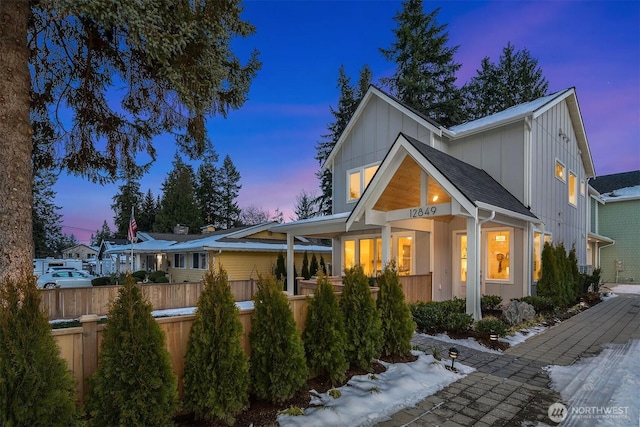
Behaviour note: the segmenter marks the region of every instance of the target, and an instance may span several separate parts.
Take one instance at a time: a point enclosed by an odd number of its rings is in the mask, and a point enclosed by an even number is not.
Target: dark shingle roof
[[[589,181],[589,184],[601,194],[610,193],[610,192],[624,188],[632,187],[640,185],[640,170],[601,176],[597,176],[596,178]]]
[[[514,196],[488,174],[484,171],[427,145],[409,136],[401,134],[428,160],[469,200],[474,203],[477,201],[508,210],[513,212],[534,218],[538,218]]]

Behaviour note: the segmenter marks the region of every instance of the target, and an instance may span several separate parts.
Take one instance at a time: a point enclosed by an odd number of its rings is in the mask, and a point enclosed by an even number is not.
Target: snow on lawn
[[[513,335],[499,339],[501,341],[509,343],[511,347],[521,343],[534,336],[546,330],[549,327],[543,326],[534,327],[517,331]]]
[[[613,292],[617,294],[640,294],[640,284],[634,284],[636,285],[628,284],[620,284],[616,285],[612,284],[608,284],[608,286],[602,286],[607,287]]]
[[[195,314],[196,307],[188,307],[184,308],[170,309],[160,310],[156,310],[152,311],[152,317],[166,317],[187,315],[191,315]],[[254,309],[253,301],[242,301],[240,302],[236,302],[236,306],[241,310],[250,309]]]
[[[473,338],[457,339],[450,338],[447,334],[438,334],[436,335],[424,335],[430,338],[449,343],[457,344],[469,348],[480,351],[497,354],[501,354],[503,352],[491,349],[479,343]]]
[[[602,352],[595,357],[584,358],[569,366],[551,366],[547,367],[552,383],[551,387],[561,395],[563,404],[567,405],[568,415],[562,425],[584,425],[615,426],[637,425],[640,418],[640,407],[638,403],[638,393],[640,389],[640,358],[636,355],[640,354],[640,340],[632,340],[624,344],[607,344]]]
[[[390,364],[382,362],[387,368],[386,372],[375,375],[362,375],[352,377],[347,384],[339,389],[341,396],[335,399],[327,393],[319,394],[312,391],[311,407],[304,409],[305,415],[299,416],[278,415],[279,426],[361,426],[372,425],[388,419],[393,414],[404,408],[412,406],[472,372],[473,368],[458,363],[454,365],[459,373],[452,372],[444,367],[450,365],[449,361],[437,361],[430,355],[415,351],[412,354],[420,356],[415,362]]]

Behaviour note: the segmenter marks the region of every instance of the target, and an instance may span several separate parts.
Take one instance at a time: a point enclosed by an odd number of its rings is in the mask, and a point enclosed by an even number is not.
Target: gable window
[[[347,173],[348,193],[348,201],[359,199],[375,173],[379,167],[379,163],[349,170]]]
[[[173,267],[176,268],[185,268],[185,254],[181,254],[178,253],[174,254],[174,263]]]
[[[568,200],[570,205],[576,206],[577,204],[577,197],[578,185],[577,178],[575,174],[571,172],[569,172],[568,189]]]
[[[192,256],[192,268],[195,269],[206,269],[207,267],[207,253],[193,253]]]
[[[566,171],[565,167],[560,161],[556,160],[555,165],[555,174],[556,178],[557,178],[564,182],[566,181]]]

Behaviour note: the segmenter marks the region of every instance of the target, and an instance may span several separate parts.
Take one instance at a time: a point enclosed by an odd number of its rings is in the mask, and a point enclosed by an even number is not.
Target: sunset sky
[[[401,8],[400,1],[246,1],[243,17],[257,27],[254,36],[233,43],[237,54],[245,59],[253,48],[259,50],[263,65],[252,85],[248,100],[240,110],[231,112],[227,118],[211,117],[207,128],[221,161],[228,153],[241,175],[240,207],[254,205],[273,212],[279,207],[286,221],[290,220],[297,195],[303,190],[319,194],[315,145],[327,131],[327,125],[333,120],[329,107],[336,106],[339,93],[336,82],[341,63],[355,84],[362,66],[367,63],[372,70],[374,84],[393,73],[394,64],[384,60],[378,49],[390,47],[396,25],[392,18]],[[552,92],[575,86],[597,175],[603,175],[640,169],[640,2],[636,1],[543,1],[529,2],[507,1],[424,2],[426,13],[441,5],[438,22],[446,25],[451,46],[459,45],[454,59],[463,65],[457,75],[457,84],[461,86],[475,75],[483,57],[489,56],[495,63],[508,41],[518,50],[527,48],[538,61]],[[112,198],[122,183],[102,186],[62,174],[54,189],[57,193],[56,203],[61,209],[64,234],[74,234],[80,243],[88,244],[90,236],[106,221],[113,227]],[[169,170],[176,148],[172,139],[159,137],[155,142],[159,157],[151,172],[140,181],[143,193],[150,189],[156,197]]]

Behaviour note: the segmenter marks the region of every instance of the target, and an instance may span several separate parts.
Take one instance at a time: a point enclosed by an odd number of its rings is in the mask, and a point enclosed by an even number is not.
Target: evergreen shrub
[[[446,331],[454,333],[461,333],[467,331],[472,328],[473,322],[473,316],[465,313],[453,312],[455,313],[449,313],[446,320]]]
[[[308,258],[307,251],[304,251],[303,258],[302,269],[301,274],[304,279],[307,280],[311,278],[311,274],[309,268],[309,262]]]
[[[496,311],[500,310],[500,307],[502,303],[503,299],[501,296],[495,295],[483,295],[481,298],[481,312],[490,311]]]
[[[147,276],[147,272],[143,270],[139,270],[132,273],[131,274],[137,283],[138,282],[142,282]]]
[[[370,370],[374,359],[380,355],[382,340],[381,318],[369,286],[369,278],[365,275],[362,266],[356,266],[345,271],[345,276],[343,280],[344,287],[340,301],[340,306],[345,319],[346,343],[346,356],[349,363],[363,370]]]
[[[51,333],[51,327],[44,313],[40,308],[41,296],[36,284],[35,278],[30,272],[24,274],[25,279],[15,282],[9,280],[0,285],[0,426],[72,426],[78,423],[75,405],[75,388],[72,376]]]
[[[168,426],[173,424],[172,417],[178,406],[177,380],[172,370],[170,355],[166,349],[163,331],[151,314],[152,308],[150,303],[144,299],[132,276],[127,274],[117,297],[110,306],[105,327],[102,333],[102,341],[97,372],[89,378],[91,387],[87,402],[87,410],[91,417],[90,424],[95,426],[138,425]]]
[[[184,381],[184,406],[194,412],[197,419],[217,419],[230,425],[234,423],[236,415],[248,405],[249,374],[248,359],[241,345],[243,327],[239,319],[239,311],[230,288],[226,271],[221,266],[217,273],[211,270],[206,273],[204,279],[204,288],[199,298],[196,313],[196,318],[190,331],[185,362]]]
[[[309,269],[310,276],[312,277],[317,275],[319,270],[318,260],[317,259],[315,253],[312,253]]]
[[[112,281],[111,277],[98,277],[91,280],[92,286],[108,286],[112,285]]]
[[[500,337],[505,337],[508,333],[510,328],[505,322],[495,317],[489,316],[476,322],[474,326],[476,331],[488,338],[492,330],[493,331]]]
[[[282,291],[282,285],[272,276],[259,276],[256,293],[254,297],[254,314],[249,338],[251,347],[250,366],[250,373],[253,390],[257,397],[279,403],[288,400],[305,387],[308,372],[306,364],[304,347],[286,296]]]
[[[154,283],[168,283],[169,281],[167,277],[165,272],[161,270],[156,271],[152,272],[148,275],[149,280]]]
[[[420,302],[409,306],[418,331],[425,333],[440,333],[445,331],[446,327],[446,318],[448,314],[443,308],[443,305],[438,302],[432,302]]]
[[[322,274],[318,279],[313,298],[308,298],[308,309],[306,317],[303,339],[307,363],[312,376],[327,375],[332,383],[337,383],[343,381],[345,377],[345,373],[349,366],[345,356],[346,344],[346,336],[343,316],[338,303],[333,287],[328,281]]]
[[[527,303],[533,306],[536,313],[541,314],[550,314],[554,312],[558,307],[555,302],[553,298],[549,297],[539,296],[526,296],[519,298],[513,300],[518,301],[522,301]]]
[[[411,312],[407,304],[399,281],[398,274],[394,260],[390,264],[386,265],[378,280],[378,284],[380,288],[377,300],[377,307],[380,312],[382,327],[382,344],[381,351],[384,356],[404,356],[410,354],[411,348],[411,339],[416,326],[412,318]]]

